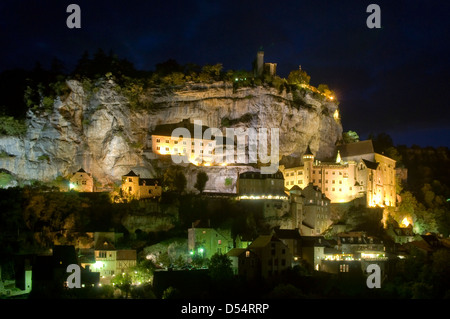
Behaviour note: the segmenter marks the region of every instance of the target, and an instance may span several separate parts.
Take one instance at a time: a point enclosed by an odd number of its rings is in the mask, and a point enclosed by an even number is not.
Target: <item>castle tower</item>
[[[311,181],[312,183],[312,173],[314,158],[314,156],[310,149],[310,148],[309,144],[302,158],[303,159],[304,167],[304,176],[305,180],[304,185],[308,185]]]
[[[122,191],[124,195],[133,196],[137,198],[139,198],[139,179],[140,179],[139,175],[137,175],[132,171],[129,172],[129,173],[123,176],[122,177]]]

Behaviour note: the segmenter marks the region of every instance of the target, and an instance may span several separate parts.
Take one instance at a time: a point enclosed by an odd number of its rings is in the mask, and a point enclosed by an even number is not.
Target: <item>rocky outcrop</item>
[[[128,173],[131,169],[145,177],[156,177],[159,173],[154,161],[148,159],[143,151],[151,146],[151,132],[158,124],[179,122],[184,119],[201,120],[203,125],[223,129],[227,127],[280,128],[280,156],[301,157],[308,144],[319,159],[334,156],[336,141],[342,136],[342,125],[332,116],[338,108],[335,103],[318,98],[307,92],[299,98],[294,99],[291,93],[278,93],[275,89],[261,86],[255,87],[247,87],[234,90],[231,84],[220,82],[209,84],[190,83],[182,87],[168,91],[158,88],[151,89],[146,92],[146,98],[151,102],[152,108],[135,110],[130,107],[127,99],[112,81],[104,81],[96,86],[95,90],[86,91],[80,82],[72,80],[67,82],[71,92],[64,100],[56,99],[52,111],[29,111],[27,120],[28,132],[22,137],[0,137],[0,169],[6,169],[19,179],[49,181],[59,176],[67,176],[82,167],[92,174],[99,183],[104,184],[120,182],[122,175]],[[225,178],[226,173],[218,173]],[[218,183],[225,183],[218,178]]]

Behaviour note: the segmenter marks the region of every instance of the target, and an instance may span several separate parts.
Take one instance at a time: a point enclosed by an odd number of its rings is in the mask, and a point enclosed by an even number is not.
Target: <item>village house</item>
[[[70,190],[78,191],[79,192],[94,192],[94,181],[92,175],[88,173],[82,168],[81,168],[71,176],[69,186]]]
[[[230,229],[216,229],[208,227],[206,228],[198,228],[194,226],[188,229],[188,249],[191,255],[199,255],[205,258],[210,259],[213,255],[217,253],[221,254],[225,254],[233,248],[233,241]]]
[[[142,178],[131,170],[128,174],[122,176],[122,185],[121,190],[124,197],[135,199],[154,199],[160,197],[162,194],[162,187],[160,181],[157,179]]]
[[[255,279],[260,278],[269,279],[274,276],[280,275],[288,269],[292,267],[293,258],[292,254],[287,245],[286,245],[274,235],[260,235],[246,248],[234,248],[226,254],[232,259],[232,263],[234,268],[234,272],[248,279]]]

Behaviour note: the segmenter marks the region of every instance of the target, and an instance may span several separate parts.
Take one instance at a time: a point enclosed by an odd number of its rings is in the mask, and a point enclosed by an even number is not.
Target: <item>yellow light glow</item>
[[[408,218],[409,217],[404,217],[404,218],[401,223],[400,226],[400,227],[405,228],[409,226],[411,224],[412,224]]]
[[[337,110],[336,109],[333,115],[333,118],[336,120],[340,119],[339,118],[339,111]]]

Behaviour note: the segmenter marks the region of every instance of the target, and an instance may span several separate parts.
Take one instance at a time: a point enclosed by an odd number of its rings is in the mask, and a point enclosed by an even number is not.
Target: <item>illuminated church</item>
[[[365,201],[366,206],[373,207],[395,206],[396,201],[395,174],[395,167],[396,161],[390,158],[375,152],[371,140],[367,140],[338,146],[336,158],[335,162],[323,162],[316,159],[309,146],[307,148],[303,156],[303,166],[287,168],[283,166],[279,166],[285,178],[285,185],[286,189],[290,189],[296,185],[303,189],[310,183],[320,188],[327,198],[331,199],[331,203],[344,203],[359,199]]]

